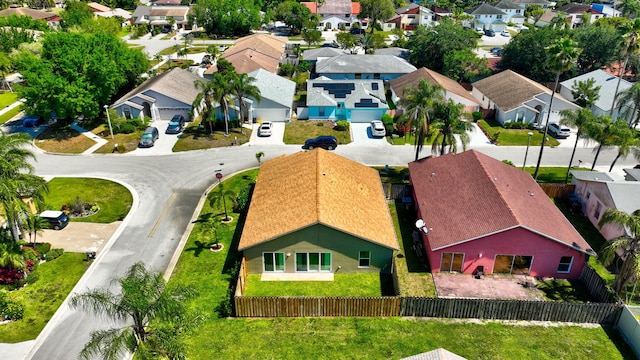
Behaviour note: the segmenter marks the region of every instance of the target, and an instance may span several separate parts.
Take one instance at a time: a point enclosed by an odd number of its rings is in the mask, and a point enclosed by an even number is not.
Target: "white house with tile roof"
[[[384,84],[382,80],[335,80],[324,77],[307,81],[307,90],[306,111],[300,111],[299,118],[331,120],[347,120],[351,122],[367,122],[380,119],[386,112],[388,108],[385,98]]]

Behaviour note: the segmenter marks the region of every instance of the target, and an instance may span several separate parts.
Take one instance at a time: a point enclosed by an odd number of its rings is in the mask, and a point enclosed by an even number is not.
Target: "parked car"
[[[359,28],[352,28],[350,31],[351,34],[356,35],[364,34],[365,33],[365,29]]]
[[[333,136],[318,136],[318,137],[306,140],[302,148],[311,150],[315,148],[323,148],[327,150],[334,150],[338,145],[337,139]]]
[[[339,46],[337,44],[331,43],[325,43],[321,46],[323,47],[338,48]]]
[[[45,219],[49,224],[49,229],[60,230],[65,227],[66,227],[69,222],[68,216],[62,211],[46,210],[39,214],[38,213],[38,217]]]
[[[169,122],[169,124],[166,130],[167,135],[168,134],[178,134],[184,130],[185,124],[185,119],[183,115],[175,115]]]
[[[485,36],[494,37],[496,36],[495,31],[490,29],[486,29],[485,31],[484,29],[484,34]]]
[[[371,133],[373,137],[384,137],[386,134],[386,132],[384,124],[379,120],[372,120],[370,124]]]
[[[44,123],[44,119],[40,116],[34,115],[30,115],[23,118],[23,126],[26,127],[35,127],[40,125]]]
[[[500,34],[501,36],[506,37],[510,37],[510,33],[507,30],[503,30]]]
[[[478,35],[482,35],[484,34],[484,30],[480,27],[476,27],[475,29],[476,33],[480,34]]]
[[[272,126],[273,126],[272,122],[265,122],[261,123],[258,129],[258,136],[261,137],[268,137],[272,135]]]
[[[150,147],[154,146],[155,142],[159,137],[159,133],[157,128],[155,127],[148,127],[144,132],[141,137],[139,144],[139,147]]]
[[[570,130],[568,127],[554,123],[550,123],[548,129],[548,133],[559,139],[568,138],[570,135]]]

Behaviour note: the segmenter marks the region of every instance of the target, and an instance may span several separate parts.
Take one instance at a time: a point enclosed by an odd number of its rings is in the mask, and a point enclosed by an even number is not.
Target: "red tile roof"
[[[423,159],[409,164],[410,175],[414,190],[418,207],[429,230],[428,240],[432,250],[440,249],[480,238],[514,228],[524,228],[555,241],[591,255],[595,254],[587,243],[551,201],[540,187],[529,174],[474,150],[470,150],[459,154],[448,154],[440,157]]]

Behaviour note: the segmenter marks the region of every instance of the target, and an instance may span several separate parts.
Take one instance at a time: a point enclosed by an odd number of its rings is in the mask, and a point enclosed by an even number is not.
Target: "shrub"
[[[311,65],[311,62],[307,61],[300,61],[297,67],[297,70],[300,72],[305,72],[309,70]]]
[[[508,165],[510,165],[514,167],[515,167],[514,163],[512,161],[508,160],[502,160],[502,162]]]
[[[0,291],[0,315],[1,319],[12,320],[18,320],[23,318],[24,314],[24,306],[20,303],[14,300],[9,299],[8,292],[4,291]]]
[[[483,116],[482,112],[477,111],[473,111],[471,115],[472,115],[473,121],[476,122],[482,119],[482,115]]]
[[[341,120],[336,123],[335,130],[340,131],[346,131],[349,129],[350,125],[350,123],[346,120]]]
[[[58,248],[53,248],[55,249],[51,249],[46,255],[47,260],[50,261],[54,260],[61,256],[64,252],[64,249]]]
[[[283,76],[290,77],[292,76],[295,69],[294,65],[290,64],[284,64],[280,66],[279,70],[278,75]]]
[[[254,184],[249,184],[248,186],[240,190],[240,192],[237,197],[236,200],[236,209],[234,209],[235,212],[240,213],[241,213],[247,210],[250,202],[251,194],[252,193]]]
[[[316,123],[316,126],[319,127],[323,127],[324,125],[324,123],[323,122],[320,122]]]
[[[515,122],[506,122],[503,126],[507,129],[533,129],[533,124],[528,122],[522,122],[519,121]]]
[[[51,249],[51,244],[49,243],[36,243],[34,246],[35,250],[40,254],[44,254],[48,253]]]
[[[21,280],[24,278],[24,273],[22,270],[14,269],[0,269],[0,284],[16,284]]]
[[[382,114],[381,120],[385,126],[389,125],[393,125],[394,121],[394,118],[388,114],[384,114],[383,116]]]

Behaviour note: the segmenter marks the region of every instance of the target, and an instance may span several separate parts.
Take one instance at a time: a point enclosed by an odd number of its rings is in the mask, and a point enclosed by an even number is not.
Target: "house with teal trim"
[[[382,80],[332,80],[325,77],[307,81],[307,96],[306,111],[301,111],[299,118],[318,120],[346,120],[352,122],[368,122],[381,119],[388,109],[388,106],[385,99],[384,84]]]

